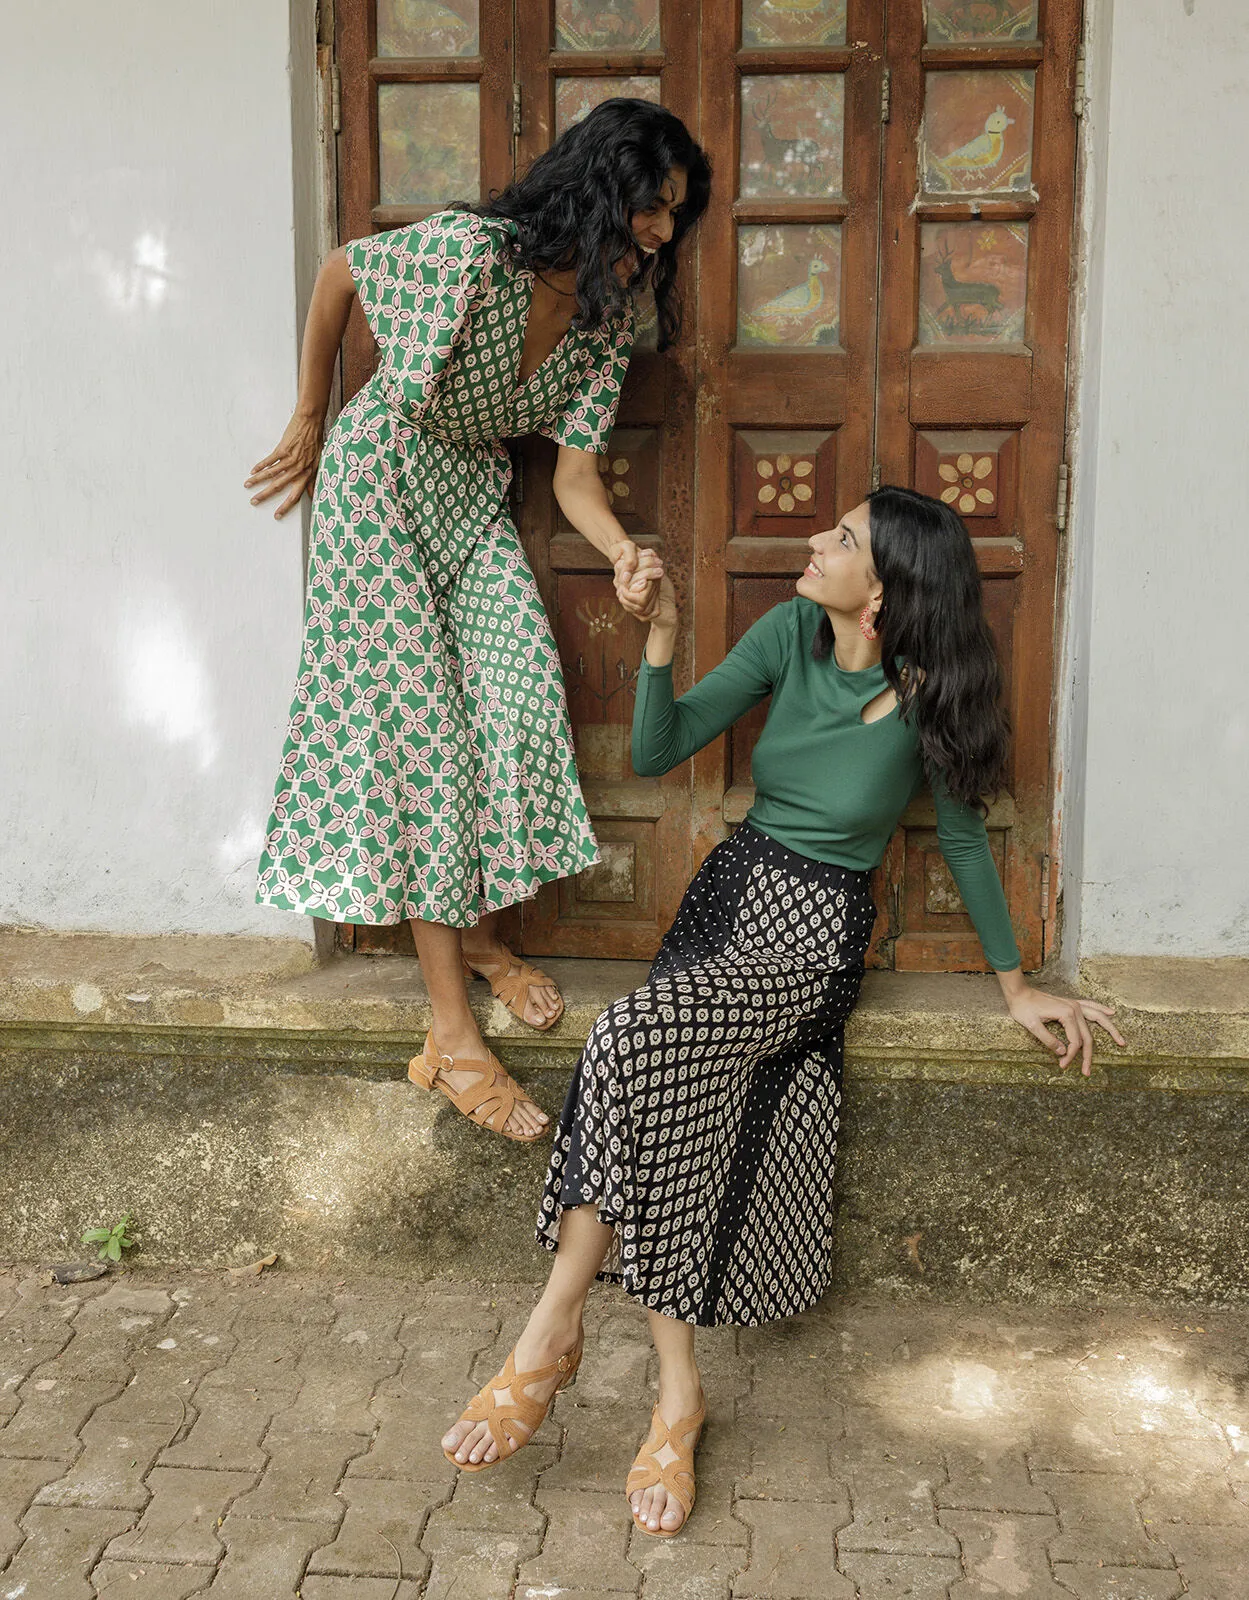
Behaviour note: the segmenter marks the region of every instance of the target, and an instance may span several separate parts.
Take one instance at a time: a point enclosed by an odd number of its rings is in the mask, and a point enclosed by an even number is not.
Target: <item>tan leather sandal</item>
[[[454,1451],[444,1449],[444,1456],[463,1472],[476,1472],[500,1464],[528,1443],[544,1419],[556,1395],[572,1385],[583,1354],[583,1339],[579,1338],[575,1347],[550,1365],[518,1374],[515,1368],[515,1349],[509,1353],[503,1369],[485,1385],[471,1401],[458,1420],[473,1423],[485,1422],[499,1453],[493,1461],[457,1462]],[[526,1392],[532,1384],[548,1381],[559,1373],[564,1376],[547,1401],[538,1401]]]
[[[672,1537],[684,1530],[695,1502],[696,1484],[694,1469],[694,1452],[706,1418],[706,1407],[704,1399],[695,1413],[681,1420],[670,1428],[662,1418],[657,1405],[652,1414],[650,1431],[627,1478],[626,1493],[635,1525],[643,1532],[654,1537]],[[633,1493],[660,1485],[683,1509],[682,1523],[675,1529],[650,1529],[640,1518],[632,1503]]]
[[[497,961],[486,960],[477,964],[487,969],[481,972],[462,957],[465,973],[470,979],[480,975],[488,981],[493,994],[518,1019],[539,1031],[546,1031],[557,1023],[563,1015],[562,996],[559,1012],[546,1023],[539,1024],[531,1023],[524,1013],[531,989],[537,987],[555,987],[553,979],[504,948],[503,958]],[[519,971],[510,971],[513,966],[519,967]]]
[[[547,1127],[528,1135],[508,1131],[505,1125],[524,1093],[493,1054],[487,1051],[487,1060],[449,1057],[439,1050],[431,1030],[427,1036],[422,1055],[411,1059],[407,1075],[412,1082],[428,1090],[438,1089],[472,1122],[516,1142],[535,1142],[548,1131]],[[477,1080],[462,1091],[455,1092],[439,1074],[454,1070],[468,1070],[477,1072]]]

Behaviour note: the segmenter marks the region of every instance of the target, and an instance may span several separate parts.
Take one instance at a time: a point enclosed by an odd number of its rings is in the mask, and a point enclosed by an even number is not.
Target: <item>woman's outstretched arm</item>
[[[289,491],[273,515],[282,518],[313,486],[317,472],[334,367],[356,293],[343,246],[329,254],[317,276],[306,319],[301,352],[296,410],[275,449],[255,465],[244,486],[256,489],[251,501],[255,505],[285,490]]]

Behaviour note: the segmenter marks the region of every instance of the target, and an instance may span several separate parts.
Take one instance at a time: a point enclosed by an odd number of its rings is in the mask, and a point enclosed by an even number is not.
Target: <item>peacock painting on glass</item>
[[[743,198],[827,196],[840,195],[842,188],[844,128],[844,75],[839,73],[746,75],[741,79],[741,127],[740,194]]]
[[[390,58],[462,57],[475,55],[479,48],[479,0],[377,0],[377,55]]]
[[[827,47],[845,45],[847,36],[847,0],[742,0],[742,44],[744,48]]]
[[[839,344],[841,276],[841,231],[839,225],[782,224],[741,226],[738,233],[738,347],[749,348],[819,346],[837,348]]]
[[[926,73],[924,116],[921,133],[921,159],[924,190],[929,194],[954,193],[967,194],[1028,193],[1031,188],[1035,72],[1029,71],[943,71]]]
[[[1028,240],[1027,223],[970,222],[921,225],[918,344],[923,345],[1021,344],[1024,338]]]

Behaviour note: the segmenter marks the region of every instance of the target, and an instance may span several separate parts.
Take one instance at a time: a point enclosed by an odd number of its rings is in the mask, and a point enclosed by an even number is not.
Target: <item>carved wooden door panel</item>
[[[988,825],[1026,967],[1039,966],[1053,911],[1048,867],[1052,810],[1051,713],[1058,538],[1062,499],[1069,283],[1075,160],[1073,97],[1080,23],[1080,0],[889,0],[886,46],[894,111],[885,130],[876,455],[885,481],[911,484],[956,506],[974,536],[990,616],[1006,678],[1014,734],[1008,788],[991,809]],[[887,857],[883,902],[892,922],[884,952],[899,969],[982,969],[980,946],[938,852],[930,801],[909,811]]]
[[[581,776],[602,856],[600,865],[549,886],[522,908],[525,951],[536,954],[648,958],[671,920],[691,872],[688,771],[650,780],[634,776],[629,755],[635,681],[646,629],[625,616],[615,601],[609,566],[561,517],[551,492],[555,447],[534,437],[521,445],[522,491],[518,510],[521,534],[556,628]],[[679,0],[631,0],[607,6],[586,0],[517,0],[518,164],[523,167],[600,100],[619,94],[662,102],[693,128],[697,126],[697,10]],[[695,307],[692,276],[682,283],[687,325],[680,343],[662,356],[655,351],[653,300],[642,306],[642,327],[602,474],[623,527],[638,542],[661,550],[688,602],[693,550],[693,420]],[[676,671],[684,672],[690,651],[682,642]]]

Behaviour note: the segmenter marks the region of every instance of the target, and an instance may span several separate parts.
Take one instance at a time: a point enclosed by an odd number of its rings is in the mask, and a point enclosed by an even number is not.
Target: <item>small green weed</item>
[[[138,1242],[137,1237],[130,1237],[127,1232],[134,1219],[129,1213],[110,1228],[99,1227],[86,1230],[81,1237],[81,1243],[98,1245],[97,1259],[117,1262],[121,1260],[123,1250],[131,1249]]]

